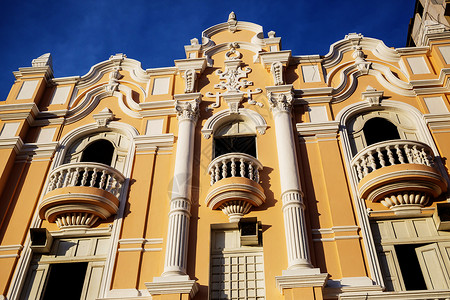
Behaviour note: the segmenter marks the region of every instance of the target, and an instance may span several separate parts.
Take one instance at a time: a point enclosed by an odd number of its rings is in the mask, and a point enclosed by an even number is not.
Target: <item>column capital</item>
[[[175,95],[175,108],[177,116],[177,119],[180,121],[185,120],[189,120],[194,122],[194,124],[197,120],[199,116],[199,104],[201,101],[200,97],[191,97],[192,100],[190,100],[182,102],[180,100],[182,99],[177,99],[179,95]]]
[[[291,92],[277,93],[268,92],[268,96],[270,107],[271,110],[274,114],[280,112],[286,112],[290,113],[292,107],[293,97],[293,93]]]

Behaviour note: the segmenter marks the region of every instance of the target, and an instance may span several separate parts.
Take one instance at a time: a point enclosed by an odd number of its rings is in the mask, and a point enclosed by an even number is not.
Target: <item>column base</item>
[[[144,283],[148,291],[152,295],[181,294],[189,294],[190,299],[194,297],[198,290],[198,285],[195,280],[191,280],[188,275],[175,275],[177,276],[154,277],[153,282]]]
[[[325,285],[328,277],[328,273],[320,273],[320,268],[299,268],[301,269],[289,270],[283,270],[282,275],[275,278],[277,286],[283,294],[285,294],[285,290],[289,289],[304,288],[308,288],[319,287],[321,290]]]

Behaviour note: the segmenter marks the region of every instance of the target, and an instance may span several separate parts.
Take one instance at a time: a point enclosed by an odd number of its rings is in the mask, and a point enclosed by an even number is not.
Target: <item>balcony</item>
[[[121,188],[125,178],[120,172],[109,166],[100,163],[86,162],[80,163],[71,163],[60,166],[51,172],[49,183],[42,201],[39,206],[39,215],[41,219],[46,219],[50,222],[56,222],[60,228],[87,228],[92,226],[100,219],[106,219],[112,215],[116,214],[118,210]]]
[[[358,191],[361,198],[374,202],[380,202],[385,206],[393,210],[419,209],[429,203],[431,199],[436,197],[447,190],[447,183],[435,165],[435,158],[430,147],[423,143],[414,141],[404,140],[391,140],[374,144],[360,151],[351,161],[351,165],[358,179]]]
[[[207,206],[212,209],[221,209],[229,218],[230,222],[238,222],[243,216],[249,212],[252,207],[257,207],[264,203],[266,198],[263,189],[259,183],[259,171],[263,169],[262,165],[257,159],[250,155],[242,153],[228,153],[215,158],[208,167],[208,171],[211,176],[210,187],[206,199]]]

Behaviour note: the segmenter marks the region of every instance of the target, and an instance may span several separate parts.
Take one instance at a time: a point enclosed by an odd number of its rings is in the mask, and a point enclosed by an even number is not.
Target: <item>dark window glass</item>
[[[83,152],[82,159],[81,157],[81,162],[94,162],[101,163],[107,165],[111,165],[113,153],[114,153],[114,147],[111,142],[101,139],[94,142],[87,146]]]
[[[68,263],[54,264],[50,266],[50,274],[46,284],[45,290],[42,300],[48,300],[62,299],[67,300],[79,300],[81,296],[88,263],[86,262],[82,262],[80,263]]]
[[[380,142],[389,140],[400,139],[400,136],[396,126],[387,120],[383,118],[377,118],[379,117],[370,119],[366,122],[363,128],[364,135],[366,140],[367,146]]]
[[[248,154],[256,158],[256,145],[255,136],[231,136],[229,137],[216,137],[214,140],[214,158],[224,154],[229,153],[236,152]]]

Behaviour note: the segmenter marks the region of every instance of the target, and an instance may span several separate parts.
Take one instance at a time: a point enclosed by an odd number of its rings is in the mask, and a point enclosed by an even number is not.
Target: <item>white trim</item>
[[[0,251],[6,251],[21,250],[23,249],[23,245],[18,244],[16,245],[8,245],[0,246]]]
[[[258,113],[252,110],[243,108],[238,108],[238,114],[233,114],[230,109],[226,109],[218,112],[213,115],[207,119],[204,125],[201,130],[202,133],[205,138],[209,138],[220,126],[229,121],[239,119],[250,120],[254,124],[255,128],[255,133],[256,131],[260,134],[265,134],[267,124],[264,118]]]

